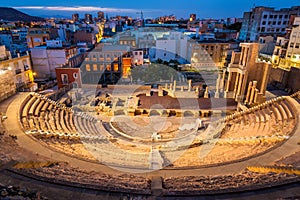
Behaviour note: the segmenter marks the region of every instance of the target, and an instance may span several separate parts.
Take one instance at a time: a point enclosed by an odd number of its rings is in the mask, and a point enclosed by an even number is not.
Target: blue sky
[[[236,17],[242,17],[243,12],[248,10],[255,5],[258,6],[268,6],[278,8],[300,5],[300,0],[125,0],[127,1],[119,0],[71,0],[67,1],[57,0],[46,1],[38,0],[1,0],[0,6],[14,7],[24,12],[32,15],[45,16],[57,15],[68,16],[76,12],[80,14],[89,13],[95,14],[97,10],[104,10],[110,16],[118,14],[121,15],[129,15],[134,18],[139,16],[137,12],[143,11],[145,17],[155,17],[163,15],[169,15],[174,14],[178,17],[188,18],[190,13],[196,13],[198,18],[213,18]]]

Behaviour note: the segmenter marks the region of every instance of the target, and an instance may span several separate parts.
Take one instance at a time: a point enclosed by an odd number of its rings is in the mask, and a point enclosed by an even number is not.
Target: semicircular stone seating
[[[236,161],[261,153],[271,148],[275,145],[289,138],[293,132],[297,122],[297,112],[289,97],[278,97],[259,105],[240,112],[236,112],[210,124],[226,124],[220,134],[217,134],[210,138],[202,134],[201,140],[203,145],[191,145],[186,150],[179,153],[179,147],[166,149],[162,149],[164,159],[170,161],[173,165],[173,167],[183,167],[208,165]]]
[[[64,106],[38,93],[30,93],[23,101],[20,107],[20,121],[26,134],[33,136],[40,139],[53,139],[59,142],[59,141],[76,141],[85,145],[84,150],[89,151],[95,158],[103,163],[121,166],[130,166],[136,168],[149,168],[149,155],[150,151],[146,151],[145,153],[136,153],[119,148],[111,142],[109,142],[108,134],[102,123],[94,117],[87,114],[78,112],[76,113],[71,109]],[[64,142],[64,146],[69,144]]]
[[[189,147],[185,145],[185,151],[182,153],[182,145],[180,141],[172,143],[172,148],[164,148],[164,144],[158,148],[163,160],[160,162],[167,163],[172,163],[174,167],[181,167],[198,166],[210,164],[216,164],[240,159],[250,155],[254,155],[270,148],[276,144],[288,138],[295,126],[297,113],[292,102],[288,99],[291,97],[278,97],[257,106],[232,114],[210,124],[224,124],[216,137],[210,138],[201,137],[206,134],[203,130],[198,132],[202,142],[201,145],[195,145],[192,141]],[[86,147],[90,153],[99,160],[104,163],[121,166],[132,166],[138,168],[149,168],[151,164],[152,145],[149,145],[149,150],[141,154],[131,150],[119,148],[116,143],[110,141],[111,138],[117,139],[121,143],[124,138],[120,137],[103,122],[85,113],[75,112],[71,109],[44,96],[37,93],[30,93],[21,104],[20,111],[20,121],[26,133],[39,138],[53,138],[59,140],[73,140],[86,143]],[[205,158],[200,156],[201,152],[211,143],[215,144]],[[236,152],[237,146],[240,147],[240,152]]]
[[[36,93],[30,93],[25,99],[21,105],[20,110],[20,120],[23,127],[26,133],[31,134],[42,137],[55,137],[63,139],[98,139],[102,141],[103,137],[97,129],[97,125],[98,120],[93,117],[86,114],[78,113],[74,113],[73,110],[48,98],[43,95]]]

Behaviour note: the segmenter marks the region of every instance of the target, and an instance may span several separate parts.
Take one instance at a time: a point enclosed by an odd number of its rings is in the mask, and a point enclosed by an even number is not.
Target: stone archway
[[[149,116],[159,116],[162,114],[157,110],[150,110]]]
[[[196,115],[191,111],[184,111],[183,116],[186,117],[193,117]]]

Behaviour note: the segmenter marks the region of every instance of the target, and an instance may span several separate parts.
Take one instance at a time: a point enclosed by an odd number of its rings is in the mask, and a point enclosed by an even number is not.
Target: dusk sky
[[[59,15],[69,17],[71,14],[76,12],[80,14],[89,13],[95,14],[97,11],[102,10],[110,16],[118,14],[119,15],[128,15],[134,18],[138,17],[137,12],[143,11],[145,18],[149,17],[153,18],[158,16],[175,14],[179,18],[188,18],[190,13],[196,13],[198,18],[213,18],[236,17],[242,17],[243,11],[249,11],[254,6],[268,6],[278,8],[295,6],[300,4],[299,0],[125,0],[127,1],[119,0],[71,0],[67,1],[55,0],[48,1],[34,0],[1,0],[1,6],[9,7],[13,7],[28,14],[38,16],[48,16]]]

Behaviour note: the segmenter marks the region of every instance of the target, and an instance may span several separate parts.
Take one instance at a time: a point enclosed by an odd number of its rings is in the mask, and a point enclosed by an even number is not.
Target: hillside
[[[12,8],[4,7],[0,7],[0,20],[15,21],[22,21],[26,22],[35,21],[42,21],[45,19],[38,17],[31,16],[29,15]]]

